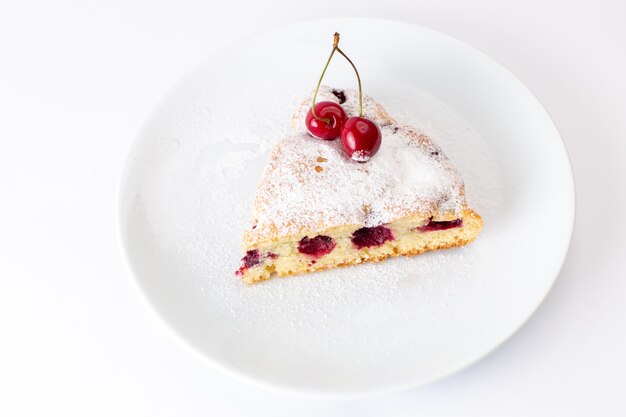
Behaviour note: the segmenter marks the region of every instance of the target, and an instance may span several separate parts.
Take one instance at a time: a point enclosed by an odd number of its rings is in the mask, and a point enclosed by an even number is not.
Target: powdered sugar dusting
[[[366,162],[370,160],[370,153],[362,150],[356,150],[358,151],[354,151],[351,157],[352,160],[359,162]]]
[[[380,150],[369,162],[362,164],[351,160],[342,149],[340,141],[320,141],[305,134],[288,136],[278,144],[260,184],[255,206],[256,228],[251,232],[258,240],[322,229],[348,224],[369,226],[377,226],[414,213],[437,215],[443,212],[458,212],[465,207],[462,182],[456,171],[441,152],[436,158],[430,154],[429,147],[421,146],[414,131],[407,127],[383,127],[383,143]],[[326,162],[317,162],[317,158],[323,158]],[[314,170],[317,165],[321,170]]]
[[[259,185],[254,205],[255,211],[253,221],[255,228],[249,232],[249,243],[349,224],[368,227],[381,225],[411,214],[434,216],[461,212],[466,206],[462,180],[458,172],[437,145],[427,136],[419,133],[409,126],[402,126],[377,116],[377,104],[368,96],[363,101],[370,113],[363,113],[382,124],[382,144],[378,153],[365,163],[354,162],[344,151],[339,140],[327,141],[318,140],[303,132],[304,119],[301,110],[297,115],[294,133],[281,140],[275,147]],[[346,98],[344,105],[349,116],[358,115],[358,93],[353,90],[340,90]],[[327,97],[334,97],[326,92],[333,91],[327,86],[323,91]]]

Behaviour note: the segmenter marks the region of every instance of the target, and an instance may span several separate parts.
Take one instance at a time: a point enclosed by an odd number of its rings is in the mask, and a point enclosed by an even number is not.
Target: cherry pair
[[[376,123],[362,116],[362,91],[360,78],[357,69],[349,58],[338,48],[339,34],[335,32],[334,37],[333,49],[323,71],[314,94],[312,105],[305,118],[306,129],[314,137],[326,140],[333,140],[340,136],[344,151],[354,160],[358,162],[367,162],[379,150],[382,140],[381,130]],[[359,88],[359,116],[348,117],[342,106],[334,102],[326,101],[317,103],[315,102],[322,80],[335,51],[341,54],[352,66],[357,76]]]
[[[348,118],[344,110],[339,104],[328,101],[316,103],[315,107],[315,112],[319,119],[314,116],[312,110],[308,112],[305,120],[307,129],[312,136],[326,140],[333,140],[340,136],[344,151],[354,160],[360,162],[367,162],[379,149],[382,141],[382,137],[380,129],[377,124],[370,120],[360,116],[356,116]]]

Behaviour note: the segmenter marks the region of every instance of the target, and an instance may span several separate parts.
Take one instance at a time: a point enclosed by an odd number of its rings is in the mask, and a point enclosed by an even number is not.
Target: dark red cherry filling
[[[261,263],[265,258],[274,259],[278,257],[278,255],[270,252],[262,256],[261,255],[258,250],[254,249],[246,252],[246,255],[242,259],[242,264],[240,268],[236,271],[236,275],[242,275],[246,270],[255,266]]]
[[[382,226],[370,227],[364,227],[353,232],[351,242],[359,249],[366,247],[379,246],[388,241],[395,240],[392,232],[389,228]]]
[[[254,249],[256,250],[250,250],[246,252],[246,254],[242,259],[243,267],[244,265],[247,269],[248,268],[252,267],[260,263],[260,256],[258,250]]]
[[[346,102],[346,96],[343,90],[337,90],[333,89],[332,92],[333,95],[339,99],[339,104],[342,104]]]
[[[433,221],[431,217],[428,223],[420,227],[415,228],[419,231],[424,232],[444,230],[461,227],[463,224],[463,219],[457,219],[450,221]]]
[[[322,235],[319,235],[313,238],[305,237],[298,242],[298,252],[317,258],[329,253],[335,248],[336,244],[335,240],[331,237]]]

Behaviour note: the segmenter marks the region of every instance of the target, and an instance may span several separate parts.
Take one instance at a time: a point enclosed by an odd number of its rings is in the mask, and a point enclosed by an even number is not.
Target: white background
[[[626,250],[626,92],[626,4],[622,1],[414,1],[284,1],[270,2],[234,0],[216,3],[186,0],[164,1],[0,2],[0,416],[143,416],[175,415],[246,416],[371,416],[375,415],[424,416],[626,416]],[[470,368],[427,387],[378,399],[350,402],[313,401],[282,396],[244,385],[216,372],[169,333],[144,302],[124,270],[116,234],[116,190],[127,152],[138,129],[160,97],[203,58],[239,39],[267,29],[313,18],[347,16],[383,17],[412,22],[455,36],[486,52],[511,70],[539,97],[559,128],[572,159],[577,189],[577,218],[571,250],[553,290],[530,321],[497,351]]]

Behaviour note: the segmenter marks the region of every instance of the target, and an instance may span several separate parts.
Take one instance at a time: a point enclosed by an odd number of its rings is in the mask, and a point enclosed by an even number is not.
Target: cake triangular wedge
[[[381,150],[366,163],[361,164],[350,159],[345,153],[339,140],[325,141],[309,136],[304,126],[304,118],[312,99],[305,99],[293,117],[291,133],[275,145],[258,186],[254,200],[251,227],[244,232],[242,265],[237,272],[248,285],[275,276],[285,276],[381,260],[393,256],[419,254],[428,251],[464,245],[475,239],[482,227],[482,218],[467,206],[463,181],[458,171],[430,137],[409,126],[399,124],[373,99],[363,96],[364,114],[380,126],[383,136]],[[317,101],[334,101],[341,104],[349,117],[358,113],[358,92],[321,87]]]

